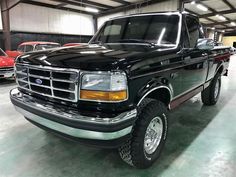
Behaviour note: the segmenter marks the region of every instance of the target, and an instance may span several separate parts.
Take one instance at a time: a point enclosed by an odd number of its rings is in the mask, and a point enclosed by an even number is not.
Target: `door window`
[[[18,47],[17,51],[22,52],[24,52],[24,47],[26,46],[22,45]]]
[[[202,35],[200,31],[200,25],[198,21],[194,18],[192,17],[188,17],[187,15],[186,19],[186,23],[189,35],[189,42],[190,48],[195,48],[197,43],[198,39],[202,37]]]
[[[33,46],[31,45],[26,45],[25,48],[25,52],[28,52],[33,51]]]

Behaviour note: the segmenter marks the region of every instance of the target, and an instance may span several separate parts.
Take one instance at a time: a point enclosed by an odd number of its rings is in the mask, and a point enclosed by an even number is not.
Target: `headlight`
[[[80,99],[85,100],[99,101],[112,102],[116,102],[123,101],[127,99],[127,81],[126,76],[124,73],[116,72],[112,72],[110,73],[106,72],[102,72],[100,73],[88,73],[82,74],[81,84],[80,95]]]

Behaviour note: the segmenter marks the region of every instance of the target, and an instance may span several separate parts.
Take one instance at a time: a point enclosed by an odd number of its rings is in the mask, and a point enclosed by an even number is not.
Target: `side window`
[[[26,45],[25,48],[25,52],[28,52],[33,51],[33,46],[31,45]]]
[[[22,45],[18,47],[17,51],[22,52],[24,52],[24,47],[26,46]]]
[[[200,27],[200,23],[199,25],[198,21],[191,17],[186,17],[186,24],[188,29],[189,37],[190,48],[194,48],[196,45],[198,40],[201,36]]]
[[[188,31],[185,23],[184,22],[182,34],[183,38],[182,36],[183,42],[183,47],[186,48],[190,48],[189,38],[188,35]]]
[[[104,30],[104,34],[105,36],[112,35],[119,35],[121,30],[121,25],[110,25],[112,26],[107,26]]]

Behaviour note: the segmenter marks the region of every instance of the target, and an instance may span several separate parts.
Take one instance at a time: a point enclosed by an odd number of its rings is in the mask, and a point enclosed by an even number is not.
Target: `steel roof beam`
[[[124,0],[111,0],[111,1],[119,3],[125,5],[130,5],[131,3]]]
[[[64,0],[50,0],[52,1],[60,3],[65,3],[63,4],[71,5],[79,7],[85,7],[88,5],[86,5],[82,3],[72,1]],[[104,9],[105,8],[100,8],[96,7],[99,11],[103,11]],[[87,6],[89,7],[91,7],[91,6]]]
[[[27,4],[29,4],[39,6],[46,7],[50,8],[63,10],[70,11],[74,12],[79,13],[90,15],[94,15],[95,14],[86,11],[78,10],[70,8],[62,7],[57,7],[57,5],[48,4],[40,2],[33,1],[29,0],[23,0],[20,2]]]
[[[137,6],[140,8],[144,7],[148,5],[158,4],[159,3],[164,2],[169,0],[144,0],[144,1],[133,3],[129,4],[131,5],[126,5],[117,7],[110,10],[105,10],[107,11],[102,12],[99,14],[97,14],[97,17],[99,17],[115,13],[124,11],[131,10],[137,8]]]

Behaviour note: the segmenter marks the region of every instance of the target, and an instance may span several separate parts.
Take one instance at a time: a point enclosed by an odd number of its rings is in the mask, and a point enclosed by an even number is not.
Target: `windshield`
[[[37,45],[36,45],[35,49],[36,51],[49,49],[59,47],[61,46],[57,44],[39,44]]]
[[[96,36],[94,37],[90,43],[150,43],[158,45],[176,45],[178,31],[179,15],[148,15],[146,16],[136,16],[118,19],[113,20],[106,22],[104,26],[100,30]]]

